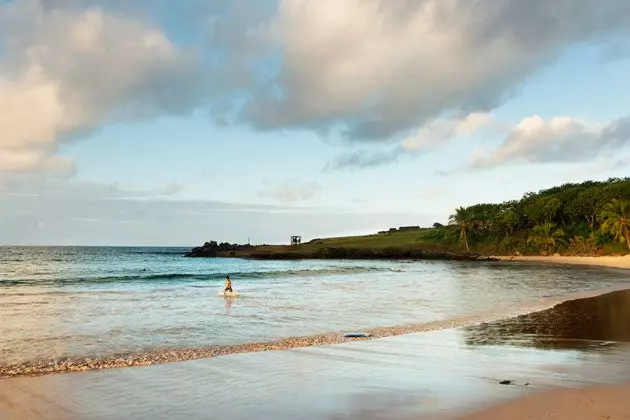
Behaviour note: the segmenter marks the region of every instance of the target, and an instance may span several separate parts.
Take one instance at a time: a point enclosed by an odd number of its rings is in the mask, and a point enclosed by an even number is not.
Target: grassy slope
[[[261,253],[268,254],[289,253],[306,255],[311,254],[325,248],[365,249],[380,250],[389,248],[406,249],[420,249],[428,251],[457,252],[462,252],[459,248],[443,243],[443,241],[434,238],[435,229],[429,228],[411,231],[399,231],[386,234],[318,239],[313,240],[295,247],[286,245],[277,245],[257,246],[252,251],[236,252],[234,256],[244,256]]]

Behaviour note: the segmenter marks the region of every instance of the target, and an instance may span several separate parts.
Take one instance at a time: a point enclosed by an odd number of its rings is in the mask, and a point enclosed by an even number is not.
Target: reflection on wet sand
[[[630,290],[624,290],[586,299],[582,299],[565,302],[550,309],[513,318],[464,328],[467,345],[513,345],[534,347],[544,349],[577,349],[591,351],[599,349],[603,346],[613,345],[618,342],[630,342]]]

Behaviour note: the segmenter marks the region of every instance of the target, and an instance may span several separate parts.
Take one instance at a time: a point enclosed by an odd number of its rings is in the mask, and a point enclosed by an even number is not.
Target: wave
[[[48,279],[0,279],[0,287],[35,285],[40,286],[118,283],[149,282],[188,282],[211,281],[223,281],[226,275],[239,280],[251,280],[271,278],[301,277],[335,275],[346,275],[379,272],[390,272],[395,273],[404,272],[405,269],[376,267],[352,266],[354,267],[340,267],[316,269],[240,272],[212,273],[148,273],[143,271],[138,273],[123,275],[117,275],[97,277],[83,277]]]

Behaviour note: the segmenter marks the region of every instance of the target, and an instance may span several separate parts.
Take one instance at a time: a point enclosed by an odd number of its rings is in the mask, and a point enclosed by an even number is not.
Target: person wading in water
[[[226,276],[226,282],[224,292],[224,297],[228,291],[233,295],[233,291],[231,281],[229,276],[230,275]]]

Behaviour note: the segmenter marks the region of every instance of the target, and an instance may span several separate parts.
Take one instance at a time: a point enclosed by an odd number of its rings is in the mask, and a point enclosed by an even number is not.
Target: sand
[[[503,261],[507,261],[550,264],[573,265],[599,267],[617,268],[622,269],[630,269],[630,255],[624,256],[614,256],[592,257],[556,256],[499,256],[493,257]]]
[[[579,420],[606,419],[610,420],[625,419],[630,419],[630,384],[616,385],[586,388],[582,389],[561,389],[535,394],[495,406],[473,414],[462,417],[463,420],[479,420],[508,419],[512,420],[529,419],[564,419]]]

